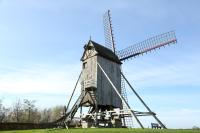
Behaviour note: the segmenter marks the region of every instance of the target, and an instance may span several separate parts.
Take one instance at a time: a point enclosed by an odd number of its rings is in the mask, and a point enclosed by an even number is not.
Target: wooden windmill
[[[135,119],[141,128],[145,128],[141,122],[138,118],[140,116],[146,116],[151,115],[157,121],[162,128],[166,128],[164,124],[158,119],[156,115],[145,103],[135,90],[127,79],[122,72],[121,66],[123,61],[150,51],[167,45],[174,44],[177,42],[174,31],[171,31],[151,38],[144,41],[128,47],[119,51],[116,50],[115,45],[112,28],[110,13],[109,9],[104,15],[103,20],[104,20],[105,46],[99,44],[91,40],[84,46],[84,51],[83,55],[81,59],[82,63],[82,70],[68,103],[66,110],[66,114],[56,122],[61,123],[65,123],[67,126],[73,118],[78,109],[80,108],[80,114],[81,123],[83,127],[89,127],[93,126],[98,127],[120,127],[124,126],[128,127],[132,127],[132,119]],[[126,92],[124,85],[126,82],[133,92],[147,110],[146,112],[137,111],[132,109],[129,104],[127,99]],[[69,105],[79,82],[81,83],[81,93],[80,95],[70,110]],[[88,113],[82,115],[82,107],[89,107]]]

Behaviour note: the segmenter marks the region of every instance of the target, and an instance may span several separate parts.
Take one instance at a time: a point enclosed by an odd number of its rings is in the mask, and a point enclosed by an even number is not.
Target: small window
[[[86,67],[87,62],[84,62],[83,65],[83,69],[87,68]]]

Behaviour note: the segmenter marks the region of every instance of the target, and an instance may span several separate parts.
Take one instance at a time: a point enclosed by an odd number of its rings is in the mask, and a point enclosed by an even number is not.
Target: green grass
[[[0,131],[0,133],[200,133],[200,130],[184,130],[169,129],[165,130],[155,129],[151,130],[153,129],[123,129],[115,128],[109,129],[111,128],[105,129],[106,128],[102,128],[98,129],[67,129],[69,130],[65,129],[48,129],[32,130],[25,130],[9,131]]]

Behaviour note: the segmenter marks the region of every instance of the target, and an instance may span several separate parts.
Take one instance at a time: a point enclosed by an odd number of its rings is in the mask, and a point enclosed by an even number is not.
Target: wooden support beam
[[[135,114],[133,110],[132,111],[129,105],[121,95],[118,91],[117,89],[108,76],[104,70],[98,62],[97,64],[108,80],[117,94],[122,101],[131,111],[132,117],[134,117],[140,126],[140,127],[144,129],[143,125],[142,124],[139,120]]]
[[[122,72],[121,73],[122,77],[123,77],[131,89],[137,97],[146,108],[151,114],[152,112],[152,115],[157,122],[163,127],[161,128],[167,129],[165,125],[156,117],[155,112],[154,114],[151,110],[139,95],[134,89],[129,82]]]
[[[67,105],[66,110],[67,112],[72,98],[76,89],[78,83],[82,74],[82,70],[81,73],[80,73],[77,81],[74,88],[69,100],[68,104]]]

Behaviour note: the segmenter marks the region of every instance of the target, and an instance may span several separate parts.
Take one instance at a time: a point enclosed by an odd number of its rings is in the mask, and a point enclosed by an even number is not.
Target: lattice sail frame
[[[126,101],[128,104],[128,99],[126,89],[124,78],[121,76],[121,94],[122,96]],[[133,128],[134,127],[133,122],[133,120],[131,116],[127,116],[129,117],[124,117],[124,121],[123,122],[124,126],[126,126],[130,128]],[[123,102],[122,104],[122,109],[124,110],[128,110],[128,108]],[[128,111],[123,111],[126,113],[128,113]]]
[[[135,57],[136,56],[150,51],[164,46],[167,45],[176,43],[177,41],[174,30],[169,32],[165,33],[152,37],[134,45],[132,45],[128,47],[117,52],[117,54],[121,62],[122,61],[128,59],[132,57]]]
[[[115,53],[115,44],[114,40],[113,29],[112,25],[111,20],[110,10],[108,10],[103,16],[104,33],[105,41],[105,46],[110,49]]]

